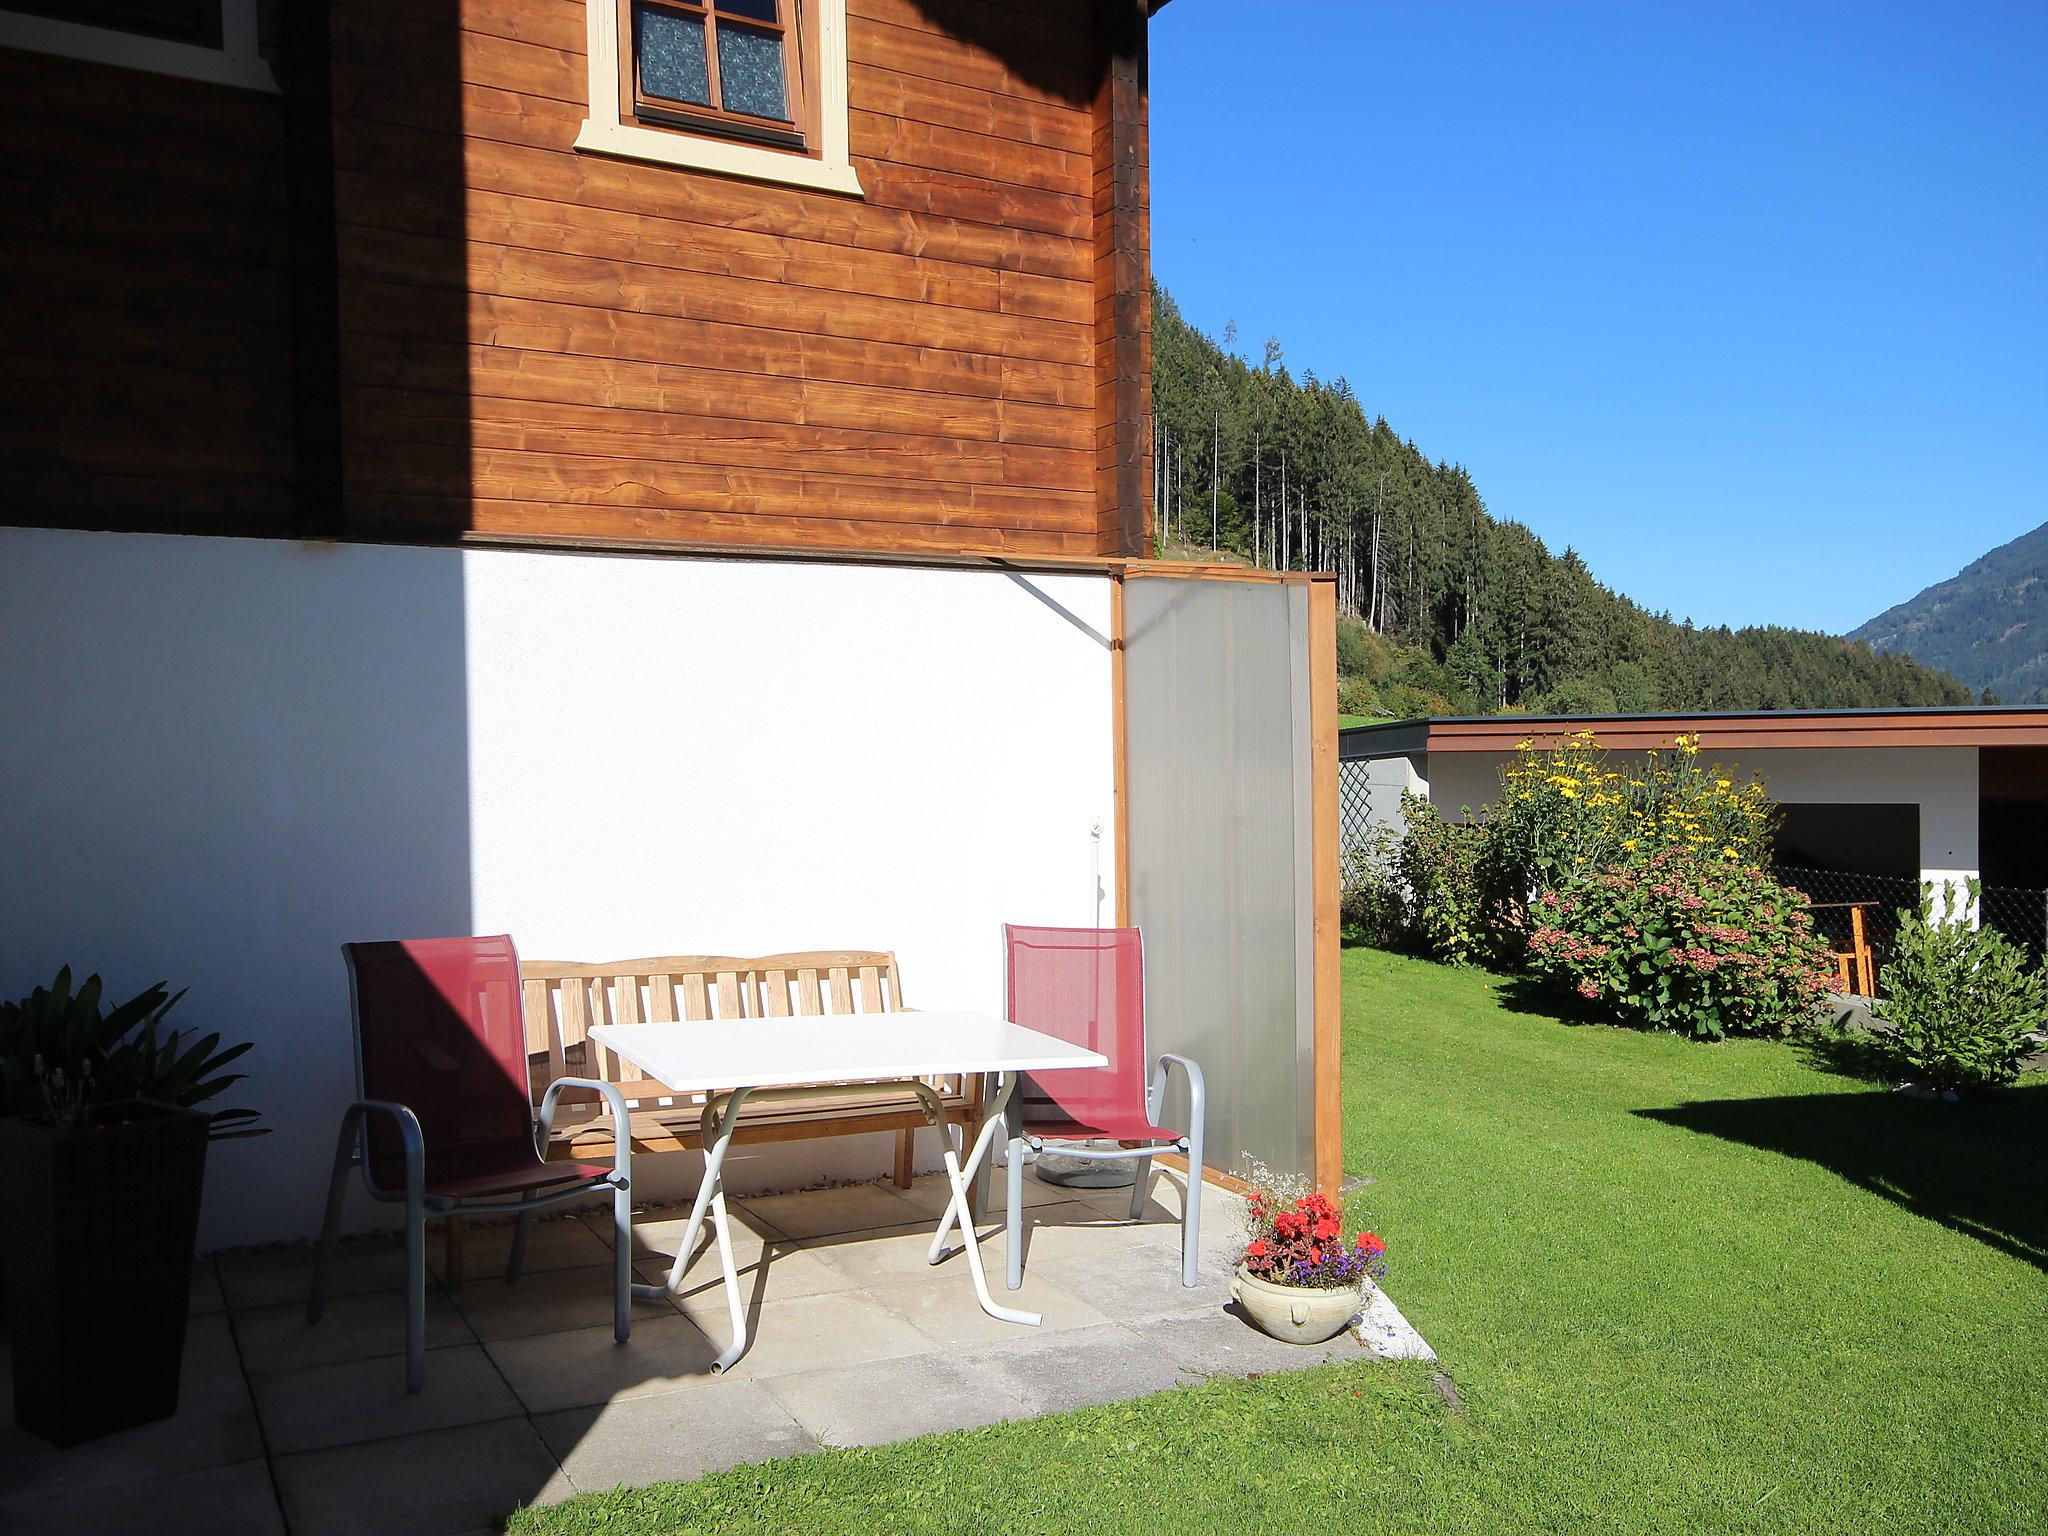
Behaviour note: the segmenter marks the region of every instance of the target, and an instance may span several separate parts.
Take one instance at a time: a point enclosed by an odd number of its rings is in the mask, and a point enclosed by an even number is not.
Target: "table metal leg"
[[[956,1143],[948,1136],[944,1156],[951,1192],[948,1206],[928,1251],[928,1261],[936,1265],[947,1255],[946,1241],[957,1219],[972,1280],[981,1309],[998,1319],[1035,1327],[1042,1322],[1041,1314],[998,1305],[991,1296],[981,1261],[971,1195],[971,1181],[984,1164],[999,1130],[1020,1131],[1016,1075],[1006,1075],[1002,1100],[981,1126],[971,1155],[963,1166]],[[1021,1140],[1012,1136],[1012,1183],[1015,1188],[1022,1162],[1015,1161]],[[1012,1211],[1020,1204],[1018,1194],[1013,1194]],[[1021,1267],[1017,1268],[1018,1279],[1011,1287],[1021,1284]],[[1012,1225],[1012,1244],[1019,1228]]]
[[[672,1296],[679,1293],[707,1212],[712,1220],[733,1337],[730,1346],[713,1362],[712,1371],[717,1374],[732,1365],[745,1350],[748,1340],[746,1312],[736,1268],[722,1186],[722,1165],[730,1145],[740,1108],[751,1090],[741,1089],[731,1095],[715,1120],[709,1104],[704,1119],[705,1167],[686,1228],[679,1242],[668,1277],[658,1284],[634,1284],[634,1295],[646,1298]]]

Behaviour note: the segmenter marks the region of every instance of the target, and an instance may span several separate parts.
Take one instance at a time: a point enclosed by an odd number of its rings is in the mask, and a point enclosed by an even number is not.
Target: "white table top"
[[[592,1027],[590,1037],[679,1094],[746,1087],[754,1089],[847,1081],[902,1079],[956,1073],[1030,1071],[1107,1066],[1106,1056],[993,1016],[966,1011],[905,1012],[609,1025]]]

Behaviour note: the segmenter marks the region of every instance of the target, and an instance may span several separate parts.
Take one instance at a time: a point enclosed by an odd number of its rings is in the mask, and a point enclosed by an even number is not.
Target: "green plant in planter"
[[[1873,1048],[1894,1067],[1925,1086],[1942,1091],[1982,1088],[2008,1083],[2018,1075],[2019,1062],[2037,1048],[2036,1037],[2048,1029],[2048,976],[2028,968],[2023,952],[2003,935],[1969,920],[1980,899],[1980,884],[1972,879],[1962,902],[1954,885],[1946,886],[1937,914],[1933,885],[1923,886],[1917,914],[1902,914],[1890,955],[1880,972],[1881,1018],[1890,1028],[1873,1038]]]
[[[40,1114],[75,1119],[95,1105],[140,1098],[186,1107],[206,1106],[246,1075],[224,1070],[251,1048],[248,1042],[221,1048],[219,1034],[162,1029],[163,1018],[185,993],[170,994],[161,982],[103,1013],[101,979],[93,974],[73,992],[71,970],[66,966],[49,988],[38,988],[19,1002],[0,1002],[0,1117]],[[265,1135],[253,1108],[209,1108],[212,1140]]]

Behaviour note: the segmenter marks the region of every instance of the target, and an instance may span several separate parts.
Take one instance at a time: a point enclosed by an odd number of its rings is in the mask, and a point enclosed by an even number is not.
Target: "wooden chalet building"
[[[1151,561],[1146,0],[0,0],[4,460],[0,460],[0,843],[15,874],[0,897],[0,987],[19,995],[67,962],[128,990],[168,977],[191,1022],[256,1039],[252,1090],[278,1134],[221,1149],[205,1229],[215,1244],[304,1234],[350,1066],[342,941],[509,930],[528,954],[561,957],[893,947],[912,1005],[999,1006],[1001,920],[1146,926],[1156,1041],[1208,1062],[1214,1149],[1335,1178],[1336,870],[1333,593],[1321,578],[1174,567]],[[886,1137],[753,1151],[734,1188],[886,1167]]]

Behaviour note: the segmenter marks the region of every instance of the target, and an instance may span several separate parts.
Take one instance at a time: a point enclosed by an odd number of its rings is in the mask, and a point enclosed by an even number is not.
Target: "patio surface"
[[[385,1536],[460,1536],[489,1530],[514,1508],[624,1483],[643,1484],[826,1447],[872,1444],[1133,1397],[1212,1376],[1295,1369],[1363,1352],[1350,1334],[1315,1349],[1276,1344],[1228,1311],[1228,1260],[1240,1224],[1236,1197],[1204,1188],[1201,1285],[1179,1285],[1179,1183],[1157,1176],[1144,1220],[1126,1221],[1130,1191],[1064,1191],[1025,1176],[1026,1270],[1022,1292],[1004,1292],[1000,1180],[981,1250],[995,1296],[1044,1313],[1039,1329],[997,1322],[980,1312],[960,1254],[931,1269],[923,1254],[947,1197],[943,1176],[920,1178],[908,1192],[872,1183],[732,1202],[737,1253],[752,1312],[750,1352],[720,1378],[707,1373],[728,1329],[714,1251],[701,1250],[679,1299],[636,1303],[631,1342],[611,1338],[609,1215],[537,1222],[520,1282],[502,1280],[510,1226],[471,1228],[461,1289],[442,1285],[438,1231],[430,1243],[427,1388],[415,1397],[403,1392],[402,1245],[386,1239],[345,1244],[324,1322],[304,1322],[310,1249],[227,1254],[199,1266],[178,1415],[63,1452],[15,1428],[5,1370],[0,1370],[0,1527],[50,1532],[381,1533]],[[687,1212],[669,1207],[635,1214],[643,1279],[664,1272]]]

